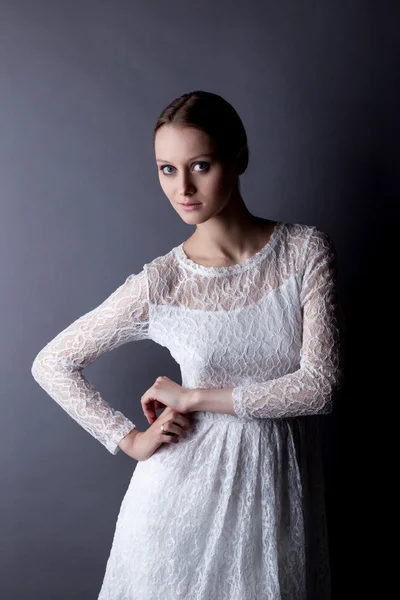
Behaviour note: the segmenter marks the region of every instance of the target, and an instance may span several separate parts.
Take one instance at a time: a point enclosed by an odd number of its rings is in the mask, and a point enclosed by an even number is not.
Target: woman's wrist
[[[134,441],[136,436],[141,433],[135,426],[126,436],[125,435],[122,439],[118,444],[119,448],[125,452],[125,453],[129,454],[132,449]]]
[[[206,389],[200,388],[188,390],[186,402],[186,412],[202,411],[236,415],[233,406],[232,392],[233,388],[210,388]]]
[[[199,395],[200,389],[191,389],[187,388],[185,394],[185,413],[195,412],[193,411],[200,410],[197,408],[199,401]]]

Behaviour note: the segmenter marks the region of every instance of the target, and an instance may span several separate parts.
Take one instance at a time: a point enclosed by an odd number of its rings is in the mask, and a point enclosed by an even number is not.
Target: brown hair
[[[153,147],[157,131],[165,124],[173,124],[181,127],[186,126],[198,128],[203,131],[212,139],[216,146],[218,156],[225,164],[230,164],[238,159],[239,174],[243,173],[248,165],[249,151],[247,143],[247,135],[243,124],[238,114],[231,104],[219,95],[214,93],[203,91],[192,91],[173,100],[161,113],[155,125],[153,137]]]

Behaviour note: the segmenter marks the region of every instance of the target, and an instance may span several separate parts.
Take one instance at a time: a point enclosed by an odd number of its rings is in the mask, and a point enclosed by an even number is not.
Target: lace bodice
[[[231,387],[236,418],[246,420],[294,417],[330,412],[334,394],[341,383],[340,334],[335,251],[330,237],[313,226],[278,222],[268,243],[258,252],[243,263],[225,267],[211,267],[198,264],[187,257],[181,244],[146,264],[139,273],[131,275],[101,304],[72,323],[47,344],[37,355],[32,366],[32,376],[64,410],[113,454],[119,451],[118,444],[135,426],[129,418],[113,408],[89,382],[81,371],[102,354],[128,342],[149,339],[167,348],[180,366],[183,386],[191,388],[212,388]]]

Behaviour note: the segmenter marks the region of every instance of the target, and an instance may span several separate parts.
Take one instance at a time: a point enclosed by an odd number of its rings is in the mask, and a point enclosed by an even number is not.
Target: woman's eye
[[[171,173],[171,171],[166,171],[163,169],[173,169],[175,168],[171,166],[173,165],[162,165],[161,167],[160,165],[160,170],[166,175],[170,175]],[[194,166],[201,165],[206,165],[204,166],[206,167],[196,171],[197,172],[202,172],[207,171],[209,167],[209,163],[202,161],[194,164],[196,165]]]
[[[209,163],[205,162],[199,162],[195,164],[198,165],[206,165],[206,168],[205,169],[201,169],[201,171],[204,171],[208,169],[209,165]]]
[[[164,174],[171,174],[169,173],[165,173],[164,169],[169,168],[174,168],[169,165],[163,165],[165,166],[161,166],[160,169]]]

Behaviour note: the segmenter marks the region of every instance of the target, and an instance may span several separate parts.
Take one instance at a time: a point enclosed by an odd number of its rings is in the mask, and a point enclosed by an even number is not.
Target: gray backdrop
[[[136,463],[121,452],[115,457],[72,420],[34,381],[29,370],[36,354],[49,340],[79,316],[95,307],[131,274],[188,237],[192,231],[179,218],[159,186],[152,145],[152,131],[159,112],[177,95],[199,88],[219,93],[235,106],[242,118],[249,136],[250,167],[242,179],[242,191],[250,211],[264,217],[316,225],[333,237],[338,253],[343,304],[348,328],[347,385],[334,413],[322,419],[335,598],[343,598],[341,583],[348,537],[341,528],[343,497],[349,497],[339,472],[340,416],[363,402],[363,353],[371,342],[369,301],[380,296],[370,277],[384,274],[395,223],[387,214],[398,197],[397,142],[398,43],[395,34],[399,21],[395,3],[308,1],[140,2],[96,0],[1,0],[0,22],[1,328],[1,558],[0,595],[3,600],[95,600],[100,589],[119,507]],[[122,347],[102,357],[84,372],[106,399],[143,429],[148,425],[140,409],[140,397],[160,373],[179,381],[179,369],[167,350],[147,340]],[[369,373],[368,390],[374,384]]]

